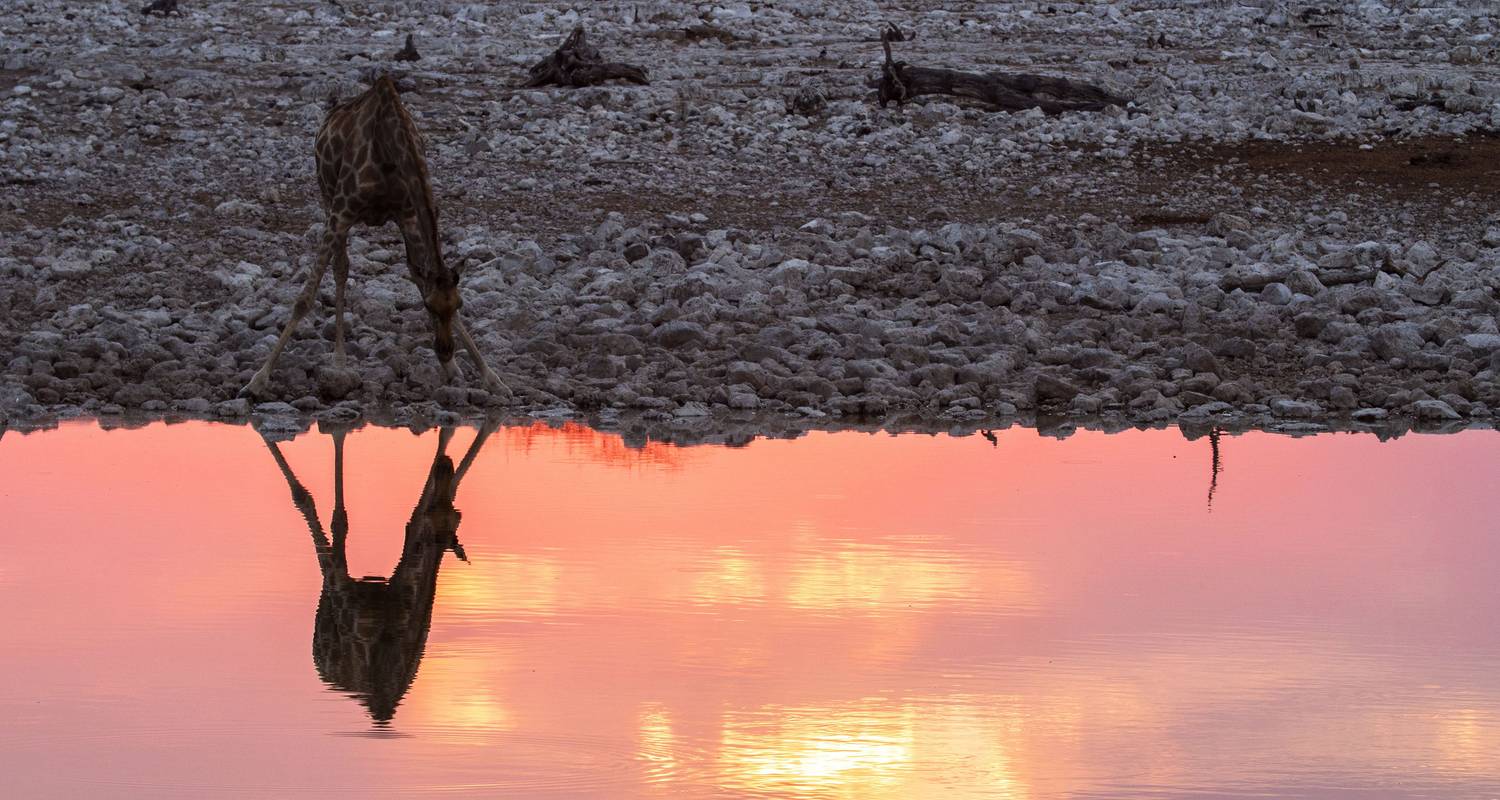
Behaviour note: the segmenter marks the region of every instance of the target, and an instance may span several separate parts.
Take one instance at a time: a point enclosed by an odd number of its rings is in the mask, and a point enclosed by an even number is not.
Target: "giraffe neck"
[[[445,266],[438,226],[438,213],[423,152],[423,139],[415,122],[401,101],[394,81],[388,76],[381,76],[371,90],[375,100],[365,109],[369,119],[361,127],[377,139],[367,150],[377,169],[395,172],[401,182],[404,213],[413,220],[420,246],[420,256],[412,266],[416,279],[425,286],[447,289],[456,285],[456,275]]]

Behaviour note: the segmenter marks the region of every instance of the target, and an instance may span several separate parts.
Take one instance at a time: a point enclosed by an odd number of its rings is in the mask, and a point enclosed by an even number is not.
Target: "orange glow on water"
[[[1228,436],[1211,512],[1209,444],[1169,430],[1051,439],[1018,428],[984,439],[823,433],[732,448],[626,447],[620,437],[575,425],[500,428],[482,443],[455,492],[456,548],[432,555],[406,539],[455,522],[440,502],[418,507],[438,469],[438,434],[361,428],[343,442],[349,589],[331,594],[317,543],[268,447],[247,427],[194,423],[106,433],[84,424],[0,440],[0,496],[9,512],[0,588],[7,613],[7,656],[0,664],[0,760],[13,796],[283,794],[365,789],[535,796],[1026,797],[1256,792],[1309,797],[1337,789],[1473,796],[1500,791],[1500,599],[1493,590],[1493,491],[1500,451],[1492,432],[1378,442],[1371,437]],[[277,447],[312,499],[325,539],[333,538],[334,457],[331,437],[312,433]],[[376,725],[366,702],[346,696],[414,663],[390,721]],[[459,470],[477,433],[460,429],[444,451]],[[436,576],[425,627],[420,578]],[[319,673],[337,667],[347,685],[335,689]],[[397,563],[425,566],[406,584]]]

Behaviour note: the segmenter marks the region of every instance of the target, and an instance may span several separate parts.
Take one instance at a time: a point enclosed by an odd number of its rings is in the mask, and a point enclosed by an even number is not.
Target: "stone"
[[[769,282],[773,285],[793,287],[800,287],[822,275],[822,269],[804,259],[790,259],[781,263],[773,269],[768,277]]]
[[[743,384],[751,388],[758,394],[771,392],[779,382],[766,368],[758,364],[744,361],[733,362],[728,366],[725,378],[726,383],[733,384]]]
[[[623,254],[627,261],[633,263],[640,261],[648,256],[651,251],[649,246],[642,242],[633,242],[624,248]]]
[[[362,381],[357,370],[351,367],[339,368],[330,364],[322,367],[317,371],[318,390],[319,396],[328,401],[344,399],[362,385]]]
[[[1207,229],[1214,236],[1225,237],[1234,232],[1250,232],[1255,226],[1246,217],[1228,212],[1220,212],[1213,215],[1208,222]]]
[[[945,270],[938,283],[938,289],[944,298],[957,303],[961,303],[979,299],[983,276],[979,270],[970,268],[962,268]]]
[[[1293,321],[1295,331],[1301,338],[1317,338],[1333,319],[1329,314],[1316,312],[1306,312],[1296,316]]]
[[[80,258],[60,257],[52,261],[49,268],[52,275],[62,278],[72,278],[84,276],[93,271],[95,265],[87,260]]]
[[[752,392],[741,389],[737,390],[732,387],[728,395],[728,400],[727,404],[730,408],[743,410],[756,409],[760,404],[760,399]]]
[[[1422,279],[1438,266],[1438,254],[1434,247],[1425,241],[1419,240],[1411,245],[1407,250],[1405,257],[1407,268],[1407,273]]]
[[[1376,274],[1372,283],[1373,287],[1378,291],[1389,294],[1400,290],[1404,284],[1400,279],[1391,273],[1382,271]]]
[[[1383,293],[1369,287],[1359,287],[1346,295],[1339,306],[1343,313],[1354,315],[1367,309],[1380,307],[1385,301]]]
[[[342,403],[331,408],[318,412],[314,417],[319,421],[325,423],[347,424],[360,419],[363,415],[362,409],[356,404]]]
[[[1276,305],[1286,305],[1292,301],[1293,291],[1284,283],[1274,282],[1264,286],[1260,294],[1261,301]]]
[[[1420,284],[1407,284],[1402,287],[1405,294],[1416,302],[1429,306],[1437,306],[1446,303],[1451,296],[1451,291],[1447,283],[1439,273],[1430,276]]]
[[[196,397],[180,401],[176,403],[177,408],[183,411],[194,414],[206,414],[211,410],[213,406],[206,398]]]
[[[1287,287],[1295,294],[1300,294],[1312,297],[1316,297],[1323,292],[1326,288],[1319,278],[1311,271],[1303,269],[1298,269],[1289,273],[1285,282]]]
[[[1409,357],[1422,349],[1424,342],[1418,326],[1413,323],[1389,323],[1378,328],[1370,337],[1370,343],[1377,356],[1385,360]]]
[[[1318,415],[1321,410],[1317,404],[1312,402],[1280,398],[1272,400],[1270,408],[1274,416],[1298,419],[1309,419]]]
[[[700,345],[706,342],[709,337],[703,326],[695,322],[680,320],[673,320],[660,325],[652,332],[651,336],[659,345],[671,349],[675,349],[693,345]]]
[[[1358,404],[1358,398],[1350,388],[1345,386],[1334,386],[1329,391],[1329,406],[1336,409],[1348,410],[1355,408]]]
[[[1137,303],[1133,310],[1138,314],[1169,313],[1174,309],[1174,304],[1170,297],[1164,293],[1154,292],[1146,295]]]
[[[1206,348],[1196,344],[1189,344],[1183,348],[1183,364],[1195,373],[1209,373],[1220,376],[1222,368],[1214,354]]]
[[[588,377],[604,380],[618,378],[626,372],[627,366],[625,359],[619,356],[596,352],[587,357],[583,366],[584,372]]]
[[[23,386],[8,382],[0,382],[0,418],[7,416],[21,416],[29,406],[35,403],[35,399]]]
[[[1195,408],[1201,406],[1217,403],[1212,396],[1196,391],[1185,390],[1180,392],[1176,396],[1180,403],[1186,408]]]
[[[1447,404],[1456,412],[1461,416],[1468,416],[1475,405],[1460,395],[1452,393],[1445,393],[1437,399]]]
[[[218,403],[215,407],[215,413],[221,417],[233,418],[247,416],[250,410],[250,405],[248,400],[244,398],[238,398]]]
[[[1033,396],[1036,403],[1041,404],[1052,402],[1069,402],[1082,392],[1079,388],[1068,382],[1042,372],[1036,377],[1033,387]]]
[[[1477,356],[1485,356],[1500,351],[1500,334],[1478,333],[1463,336],[1461,340],[1464,346],[1470,350]]]
[[[1418,419],[1427,420],[1445,421],[1462,419],[1461,415],[1447,403],[1441,400],[1429,399],[1427,400],[1418,400],[1412,404],[1414,413]]]

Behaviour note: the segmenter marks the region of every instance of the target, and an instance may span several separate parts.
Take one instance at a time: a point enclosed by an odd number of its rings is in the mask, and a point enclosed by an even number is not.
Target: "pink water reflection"
[[[0,679],[0,763],[10,796],[279,794],[344,790],[534,796],[1008,797],[1190,795],[1488,795],[1500,790],[1500,633],[1495,630],[1493,485],[1500,452],[1493,432],[1379,442],[1370,437],[1228,436],[1211,513],[1209,443],[1166,431],[1049,439],[1015,428],[997,439],[823,434],[738,448],[625,448],[617,437],[574,426],[499,429],[479,450],[456,493],[456,536],[469,563],[444,550],[419,667],[390,714],[372,713],[367,665],[352,642],[392,624],[353,613],[338,680],[315,656],[323,576],[314,539],[270,450],[251,429],[195,423],[106,433],[84,424],[0,441],[1,487],[12,520],[0,564],[0,599],[10,611]],[[343,443],[348,575],[391,577],[435,463],[439,435],[363,428]],[[278,447],[331,538],[334,494],[332,438],[314,433]],[[476,432],[460,430],[445,451],[458,466]],[[425,518],[441,527],[447,511],[429,503]]]

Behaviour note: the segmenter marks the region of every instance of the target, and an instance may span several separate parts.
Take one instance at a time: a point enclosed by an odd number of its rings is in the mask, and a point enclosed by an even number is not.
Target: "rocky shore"
[[[1312,18],[1280,3],[1186,4],[1144,1],[1111,3],[974,2],[957,11],[868,3],[187,3],[179,16],[149,17],[122,3],[25,2],[0,22],[0,160],[5,166],[0,245],[0,415],[15,423],[78,415],[350,420],[368,416],[401,424],[536,412],[691,431],[704,420],[784,418],[793,430],[835,423],[973,430],[984,420],[1114,420],[1103,424],[1270,425],[1288,429],[1492,424],[1500,405],[1500,116],[1500,17],[1484,3],[1363,2]],[[450,262],[463,267],[464,315],[511,395],[443,381],[395,230],[357,230],[351,245],[350,354],[358,382],[330,375],[331,313],[316,309],[280,360],[268,404],[235,397],[270,347],[310,264],[321,227],[309,150],[329,93],[351,95],[371,73],[397,70],[426,134]],[[1136,98],[1131,107],[1098,113],[998,113],[936,100],[880,110],[869,86],[881,59],[875,22],[886,16],[920,32],[900,53],[912,63],[1070,75]],[[652,85],[520,91],[525,69],[581,20],[610,57],[646,66]],[[421,61],[391,60],[411,32]]]

